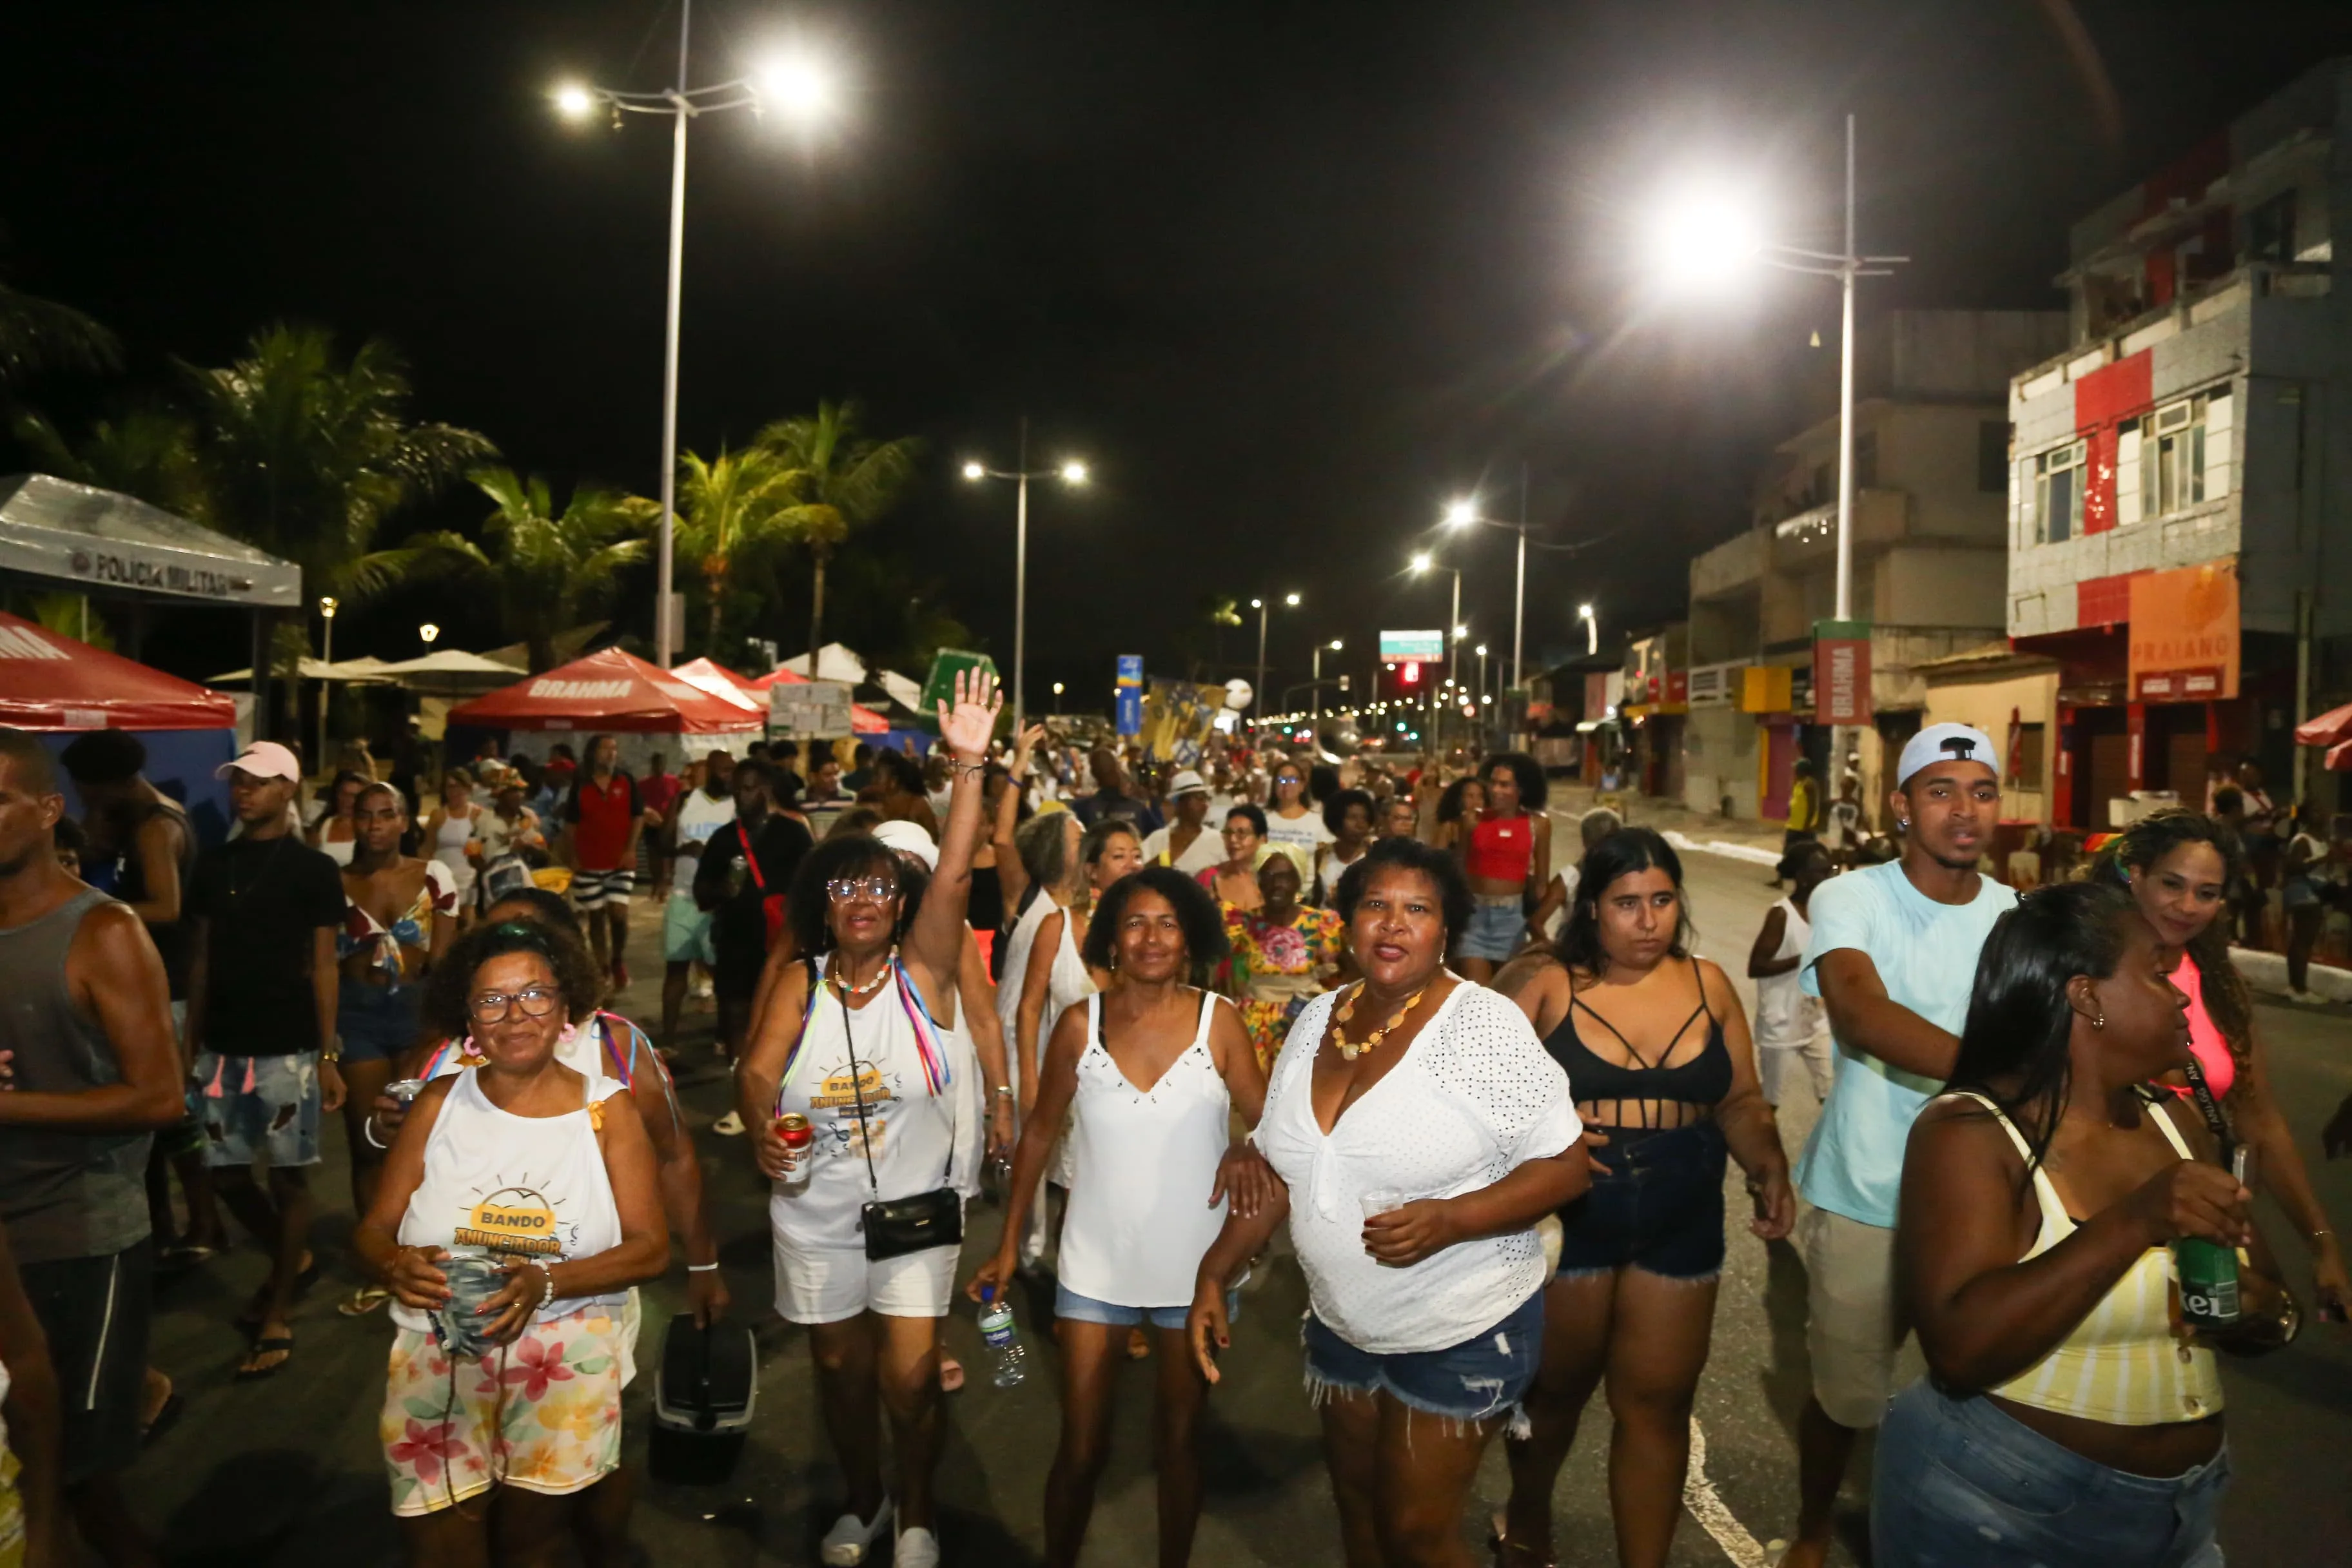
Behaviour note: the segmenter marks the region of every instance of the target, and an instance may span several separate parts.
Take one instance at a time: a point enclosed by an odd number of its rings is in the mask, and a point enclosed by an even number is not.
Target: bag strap
[[[747,867],[757,889],[763,897],[766,892],[764,879],[747,830],[739,817],[734,825],[744,852]]]
[[[2220,1163],[2226,1168],[2231,1166],[2236,1142],[2228,1121],[2210,1088],[2202,1068],[2192,1052],[2189,1056],[2185,1069],[2192,1096],[2207,1126],[2216,1139],[2219,1146]]]

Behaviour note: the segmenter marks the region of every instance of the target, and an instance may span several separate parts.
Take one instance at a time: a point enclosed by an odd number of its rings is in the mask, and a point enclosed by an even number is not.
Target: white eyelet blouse
[[[1406,1268],[1380,1265],[1364,1250],[1362,1195],[1382,1190],[1412,1199],[1454,1196],[1490,1186],[1526,1161],[1559,1155],[1582,1134],[1566,1076],[1517,1005],[1492,990],[1467,982],[1458,984],[1405,1049],[1405,1058],[1345,1110],[1328,1137],[1317,1122],[1310,1095],[1313,1064],[1339,992],[1315,998],[1298,1016],[1274,1067],[1255,1143],[1290,1189],[1290,1236],[1307,1278],[1314,1313],[1352,1346],[1377,1354],[1426,1352],[1457,1345],[1507,1316],[1546,1284],[1546,1265],[1533,1228],[1461,1242]]]

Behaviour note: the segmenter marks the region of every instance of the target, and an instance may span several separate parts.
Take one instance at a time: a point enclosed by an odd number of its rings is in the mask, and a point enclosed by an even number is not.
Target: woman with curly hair
[[[1160,1563],[1187,1562],[1202,1498],[1195,1432],[1207,1385],[1185,1351],[1184,1328],[1199,1262],[1223,1226],[1225,1205],[1220,1173],[1234,1108],[1254,1127],[1265,1095],[1262,1071],[1234,1009],[1198,984],[1225,948],[1216,906],[1185,872],[1153,866],[1117,883],[1105,893],[1086,935],[1087,963],[1117,974],[1115,986],[1064,1011],[1053,1027],[1035,1110],[1017,1151],[1000,1248],[966,1287],[976,1301],[1000,1295],[1013,1281],[1024,1215],[1066,1115],[1075,1173],[1061,1240],[1055,1314],[1063,1369],[1063,1426],[1045,1499],[1045,1562],[1059,1568],[1077,1562],[1108,1450],[1118,1363],[1147,1321],[1160,1341],[1155,1427]]]
[[[1465,825],[1464,865],[1475,900],[1470,925],[1460,936],[1455,956],[1465,975],[1482,984],[1491,978],[1498,965],[1511,959],[1530,934],[1528,921],[1531,899],[1551,879],[1551,825],[1546,811],[1547,782],[1541,766],[1524,752],[1504,752],[1487,759],[1484,774],[1486,808],[1481,818]]]
[[[1434,814],[1434,844],[1455,854],[1458,858],[1464,854],[1472,830],[1485,814],[1486,798],[1485,782],[1475,776],[1465,776],[1447,784],[1440,794]]]
[[[866,1562],[896,1522],[897,1568],[932,1568],[940,1562],[933,1475],[941,1439],[939,1326],[952,1295],[962,1199],[976,1189],[980,1141],[957,1108],[969,1085],[955,1080],[951,1065],[972,1055],[958,1007],[971,865],[979,835],[986,750],[1000,703],[992,676],[978,670],[957,676],[954,710],[940,704],[940,727],[956,764],[946,831],[929,878],[874,836],[828,838],[801,861],[787,904],[801,960],[780,974],[738,1072],[737,1102],[762,1173],[774,1184],[769,1208],[778,1314],[807,1328],[825,1427],[847,1485],[847,1505],[820,1542],[823,1561],[844,1566]],[[788,1113],[805,1119],[814,1142],[795,1151],[778,1135],[777,1120]],[[892,1431],[896,1489],[885,1485],[881,1426],[886,1412]]]
[[[2204,1081],[2244,1142],[2255,1151],[2255,1184],[2272,1194],[2311,1250],[2315,1286],[2323,1310],[2339,1315],[2352,1305],[2352,1282],[2341,1246],[2313,1188],[2305,1164],[2272,1091],[2263,1054],[2252,1029],[2252,994],[2229,957],[2228,892],[2246,873],[2241,844],[2227,826],[2212,816],[2188,809],[2169,809],[2146,815],[2097,852],[2089,876],[2122,880],[2165,945],[2183,954],[2170,973],[2173,984],[2187,995],[2191,1049]],[[2174,1092],[2196,1099],[2185,1075],[2175,1075]]]
[[[563,1066],[558,1050],[596,1010],[603,983],[583,949],[529,921],[499,921],[462,936],[425,982],[425,1018],[451,1039],[470,1037],[481,1058],[478,1068],[428,1083],[403,1123],[354,1241],[363,1263],[392,1289],[396,1329],[380,1428],[407,1557],[414,1564],[480,1563],[498,1561],[541,1562],[559,1548],[579,1494],[614,1471],[620,1459],[621,1313],[628,1287],[662,1272],[668,1247],[648,1136],[624,1085]],[[485,1510],[457,1505],[491,1492]]]

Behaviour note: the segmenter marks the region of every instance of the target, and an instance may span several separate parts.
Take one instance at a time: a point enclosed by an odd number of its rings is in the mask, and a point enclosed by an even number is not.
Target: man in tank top
[[[1792,1568],[1816,1568],[1826,1561],[1833,1509],[1856,1430],[1875,1426],[1893,1393],[1895,1362],[1906,1335],[1896,1310],[1893,1277],[1895,1207],[1910,1124],[1952,1072],[1979,952],[1996,920],[2017,902],[2014,891],[1978,872],[2000,817],[2000,758],[1989,735],[1966,726],[1943,722],[1925,728],[1902,748],[1888,804],[1903,840],[1901,859],[1853,871],[1822,883],[1809,900],[1810,937],[1799,971],[1802,991],[1823,1001],[1838,1051],[1832,1089],[1799,1162],[1795,1179],[1808,1205],[1798,1233],[1807,1267],[1812,1392],[1800,1417],[1800,1512],[1794,1542],[1783,1561]]]
[[[10,1053],[12,1092],[0,1093],[0,1208],[27,1293],[45,1332],[61,1394],[61,1479],[82,1537],[110,1564],[154,1563],[154,1551],[131,1521],[118,1479],[139,1451],[149,1321],[152,1240],[142,1176],[153,1131],[181,1118],[181,1079],[163,965],[142,921],[128,909],[67,875],[57,862],[52,835],[64,805],[51,758],[36,736],[0,728],[0,1050]]]
[[[1780,874],[1793,880],[1793,889],[1768,910],[1748,960],[1748,973],[1757,985],[1757,1011],[1754,1035],[1761,1091],[1767,1103],[1778,1108],[1801,1073],[1811,1085],[1817,1102],[1826,1103],[1833,1081],[1832,1051],[1828,1019],[1819,998],[1804,993],[1799,973],[1810,936],[1809,909],[1811,894],[1834,870],[1828,847],[1811,841],[1798,846],[1780,861]]]

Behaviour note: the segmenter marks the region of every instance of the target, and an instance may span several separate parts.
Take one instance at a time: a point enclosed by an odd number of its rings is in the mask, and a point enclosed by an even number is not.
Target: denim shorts
[[[272,1169],[289,1169],[320,1163],[319,1133],[323,1102],[317,1052],[257,1058],[226,1056],[205,1050],[195,1058],[196,1100],[206,1142],[206,1163],[213,1168],[243,1168],[263,1156]]]
[[[419,1044],[421,989],[411,984],[376,985],[346,978],[341,981],[336,1026],[341,1041],[343,1060],[352,1061],[395,1060]]]
[[[1609,1171],[1594,1173],[1589,1192],[1559,1212],[1564,1234],[1559,1272],[1569,1276],[1633,1268],[1666,1279],[1696,1282],[1718,1277],[1726,1257],[1724,1186],[1727,1148],[1718,1124],[1710,1119],[1675,1129],[1604,1129],[1611,1142],[1590,1151]]]
[[[1147,1323],[1158,1330],[1182,1331],[1187,1323],[1191,1306],[1144,1308],[1118,1305],[1082,1295],[1057,1282],[1055,1307],[1055,1319],[1116,1327],[1131,1327]],[[1238,1317],[1237,1292],[1230,1289],[1226,1296],[1228,1321]]]
[[[1307,1385],[1311,1400],[1318,1405],[1334,1394],[1359,1394],[1386,1392],[1409,1408],[1456,1421],[1475,1422],[1515,1415],[1538,1368],[1544,1316],[1542,1292],[1538,1291],[1497,1322],[1454,1346],[1433,1352],[1377,1354],[1352,1346],[1310,1312],[1302,1325]]]
[[[1872,1507],[1873,1559],[1881,1568],[2109,1568],[2126,1563],[2152,1568],[2221,1568],[2223,1558],[2215,1538],[2216,1515],[2231,1472],[2226,1447],[2205,1465],[2168,1479],[2137,1476],[2099,1465],[2014,1420],[1982,1396],[1953,1401],[1923,1378],[1895,1396],[1880,1426]]]
[[[1522,900],[1519,894],[1475,897],[1469,922],[1456,942],[1456,956],[1501,963],[1508,961],[1519,951],[1525,932],[1526,920]]]

